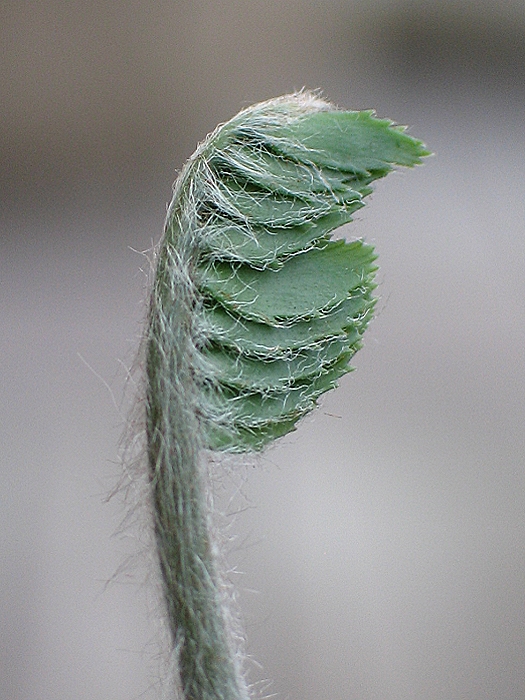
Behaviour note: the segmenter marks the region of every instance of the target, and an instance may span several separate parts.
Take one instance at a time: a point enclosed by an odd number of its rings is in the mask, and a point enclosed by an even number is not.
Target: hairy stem
[[[246,696],[245,686],[237,668],[238,662],[232,650],[225,623],[220,591],[208,526],[200,452],[201,445],[198,412],[198,396],[191,367],[195,350],[192,335],[195,296],[188,272],[192,254],[192,241],[184,236],[184,214],[175,212],[171,219],[180,225],[167,230],[159,253],[156,277],[152,295],[147,342],[147,423],[148,455],[154,511],[155,529],[170,631],[174,650],[177,654],[181,689],[186,700],[239,700]]]

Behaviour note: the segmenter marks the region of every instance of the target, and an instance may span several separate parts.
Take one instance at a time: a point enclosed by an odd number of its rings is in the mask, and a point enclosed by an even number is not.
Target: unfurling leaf
[[[363,242],[330,241],[332,232],[349,221],[371,191],[370,183],[390,172],[395,165],[413,166],[429,153],[422,144],[388,120],[376,118],[371,111],[342,111],[305,92],[250,107],[214,131],[196,151],[177,181],[160,253],[156,293],[164,307],[183,301],[191,306],[191,340],[187,349],[191,361],[197,411],[204,444],[207,448],[234,451],[259,450],[274,438],[293,430],[298,420],[315,406],[317,398],[350,369],[349,361],[361,344],[361,337],[372,316],[375,263],[374,249]],[[180,324],[182,319],[164,309],[165,316]],[[150,355],[150,371],[156,362]]]
[[[146,338],[146,426],[154,526],[172,644],[177,662],[179,686],[183,700],[247,700],[249,695],[239,655],[235,653],[208,524],[206,501],[203,491],[202,448],[235,452],[257,451],[294,429],[298,421],[316,406],[317,399],[351,369],[349,362],[361,345],[362,336],[372,316],[376,252],[363,241],[331,240],[331,235],[361,208],[374,180],[386,175],[396,165],[412,166],[428,153],[422,144],[388,121],[375,118],[372,112],[342,112],[311,94],[299,93],[248,108],[212,133],[198,148],[177,179],[157,260]]]

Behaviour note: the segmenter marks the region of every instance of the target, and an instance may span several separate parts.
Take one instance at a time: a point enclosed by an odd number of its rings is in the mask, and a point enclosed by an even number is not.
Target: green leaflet
[[[328,193],[341,201],[354,199],[356,191],[361,192],[366,186],[366,180],[370,180],[367,173],[361,178],[329,168],[317,168],[312,165],[293,161],[278,152],[274,153],[261,147],[256,149],[244,146],[242,141],[234,144],[225,151],[215,154],[211,161],[210,165],[222,179],[229,178],[246,182],[272,192],[314,200],[319,194]],[[308,183],[308,192],[305,187],[305,182]]]
[[[296,418],[312,409],[316,398],[321,394],[334,386],[338,378],[348,371],[346,365],[346,357],[342,357],[338,362],[327,370],[312,378],[308,378],[290,386],[284,390],[263,392],[259,391],[247,392],[238,392],[233,389],[224,388],[220,398],[229,402],[229,415],[234,424],[248,428],[256,428],[264,426],[267,422]]]
[[[304,252],[327,241],[329,233],[352,220],[351,213],[365,205],[361,200],[349,206],[342,207],[319,218],[294,227],[282,228],[275,228],[255,226],[247,227],[227,219],[221,218],[206,226],[206,238],[201,241],[202,250],[212,259],[242,262],[256,269],[280,269],[288,257],[299,252]]]
[[[224,308],[218,305],[209,309],[203,309],[200,324],[204,335],[216,344],[235,349],[239,352],[251,356],[255,356],[262,360],[291,357],[303,349],[318,347],[337,339],[343,340],[352,339],[355,334],[360,335],[370,319],[374,301],[369,290],[361,289],[353,297],[346,300],[334,311],[326,316],[306,321],[299,321],[289,326],[278,326],[250,321],[234,314],[226,312]]]
[[[307,164],[313,163],[317,168],[329,168],[362,177],[372,174],[380,177],[391,171],[393,165],[412,166],[421,162],[421,158],[431,154],[421,142],[407,135],[403,126],[395,126],[389,119],[377,119],[372,110],[359,112],[355,111],[322,110],[311,113],[281,126],[270,126],[264,130],[263,142],[284,157],[290,157],[299,162]],[[250,137],[250,127],[242,124],[237,133]]]
[[[299,419],[314,407],[319,396],[335,386],[339,378],[351,369],[348,363],[359,347],[374,307],[375,252],[371,246],[361,242],[329,241],[333,231],[349,221],[371,191],[371,183],[391,171],[395,165],[414,166],[428,153],[422,143],[388,120],[376,118],[372,112],[342,112],[305,92],[253,106],[217,129],[198,149],[179,178],[168,215],[165,237],[159,260],[159,269],[168,268],[168,257],[177,276],[166,281],[166,297],[191,290],[193,314],[191,337],[193,373],[198,393],[197,406],[207,448],[234,451],[257,450],[293,429]]]
[[[216,450],[235,452],[260,451],[271,442],[287,434],[295,429],[298,418],[293,419],[284,419],[278,422],[268,421],[265,425],[254,428],[231,424],[227,431],[218,423],[210,423],[207,430],[208,442]]]
[[[199,274],[200,288],[227,309],[242,317],[270,325],[289,325],[300,320],[318,318],[326,315],[350,296],[352,291],[370,278],[376,268],[372,263],[376,256],[371,246],[365,246],[360,240],[348,245],[343,240],[329,243],[323,248],[310,250],[308,254],[298,255],[288,260],[279,271],[254,269],[248,265],[235,266],[224,262],[206,266]],[[315,284],[308,284],[308,280],[315,280]]]
[[[353,338],[347,337],[331,341],[321,346],[302,350],[293,355],[282,358],[261,360],[257,358],[222,347],[209,347],[206,352],[206,375],[225,386],[249,393],[254,392],[282,391],[301,381],[318,375],[343,358],[348,362],[359,347],[359,335],[356,331]]]

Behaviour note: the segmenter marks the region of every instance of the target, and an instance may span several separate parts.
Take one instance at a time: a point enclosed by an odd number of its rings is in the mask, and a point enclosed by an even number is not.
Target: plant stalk
[[[182,697],[186,700],[241,700],[247,697],[246,687],[239,670],[239,663],[229,638],[208,523],[202,466],[200,431],[198,413],[198,394],[191,366],[195,350],[192,335],[195,295],[188,273],[192,255],[191,241],[184,237],[183,213],[171,213],[171,220],[180,224],[176,233],[168,227],[159,255],[151,302],[146,353],[147,388],[146,399],[148,457],[154,515],[154,525],[171,639],[177,657]]]

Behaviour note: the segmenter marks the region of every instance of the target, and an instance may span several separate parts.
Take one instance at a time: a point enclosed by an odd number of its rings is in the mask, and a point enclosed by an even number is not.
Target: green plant
[[[221,126],[203,142],[180,173],[168,213],[164,237],[158,249],[147,334],[147,440],[156,537],[172,642],[177,653],[182,696],[190,700],[232,700],[248,696],[241,669],[228,635],[203,492],[202,449],[242,452],[262,449],[266,444],[294,429],[298,420],[314,407],[319,396],[336,385],[337,380],[346,372],[374,309],[375,250],[362,241],[331,241],[331,232],[349,221],[371,191],[371,183],[391,171],[394,165],[412,166],[428,153],[424,146],[389,121],[377,119],[372,112],[342,112],[310,93],[303,92],[252,106]]]

